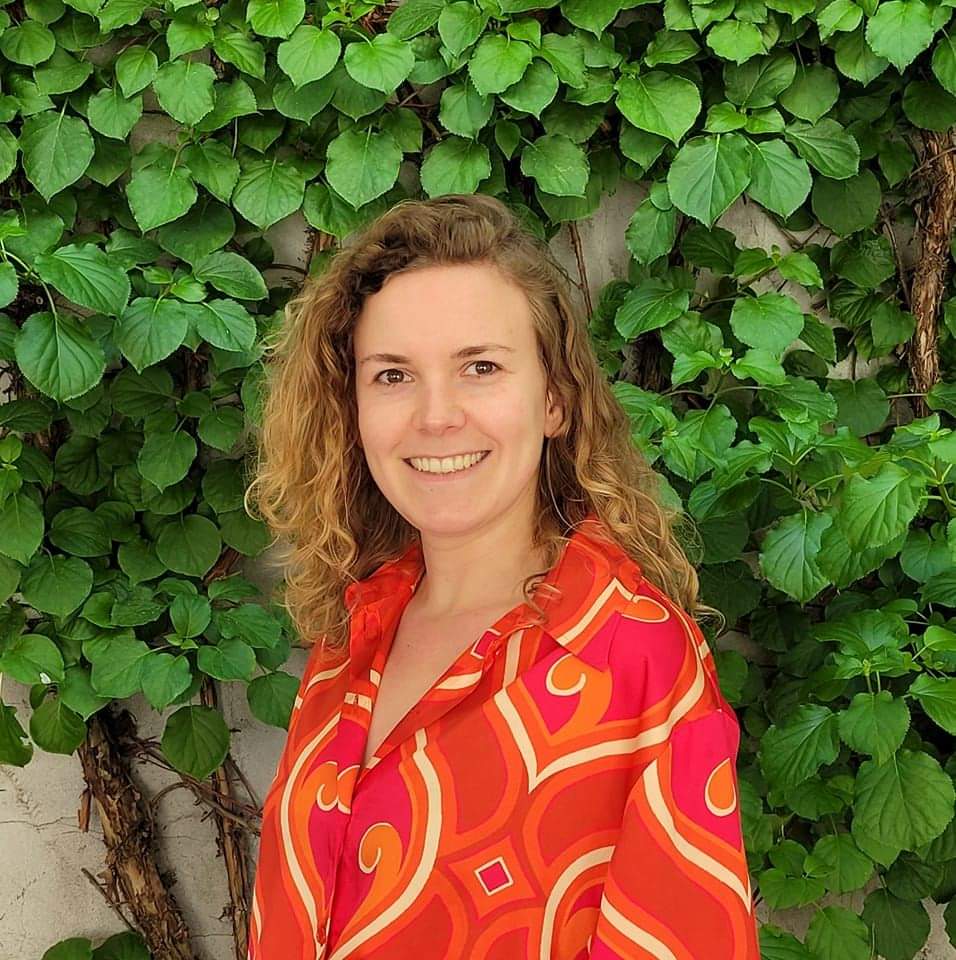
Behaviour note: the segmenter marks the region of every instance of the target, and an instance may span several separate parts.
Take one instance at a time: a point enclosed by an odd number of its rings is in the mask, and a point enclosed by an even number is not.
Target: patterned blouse
[[[721,695],[712,655],[695,621],[651,583],[627,554],[600,536],[603,526],[592,512],[577,528],[544,582],[560,588],[535,597],[548,618],[542,626],[522,626],[536,617],[525,602],[508,612],[469,646],[383,742],[364,770],[362,763],[375,695],[401,615],[424,573],[419,542],[345,590],[350,617],[349,654],[321,655],[318,643],[309,657],[274,780],[265,801],[248,950],[248,960],[706,960],[759,960],[757,929],[742,834],[735,767],[740,731],[734,711]]]

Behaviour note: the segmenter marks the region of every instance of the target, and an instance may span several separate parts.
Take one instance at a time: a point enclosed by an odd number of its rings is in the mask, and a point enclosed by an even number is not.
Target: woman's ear
[[[564,421],[564,408],[562,403],[553,399],[554,395],[551,390],[547,390],[547,408],[545,422],[545,435],[549,437],[554,436]]]

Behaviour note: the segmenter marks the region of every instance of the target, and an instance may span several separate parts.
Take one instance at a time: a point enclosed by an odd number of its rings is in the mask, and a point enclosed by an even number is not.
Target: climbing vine
[[[704,596],[753,647],[747,658],[709,630],[724,692],[741,719],[740,802],[756,896],[770,912],[759,933],[764,958],[912,960],[930,935],[927,899],[944,904],[949,939],[956,944],[953,736],[956,732],[956,301],[950,276],[956,188],[956,49],[952,0],[729,0],[623,3],[618,0],[415,0],[385,4],[324,0],[12,0],[0,7],[0,384],[0,673],[30,687],[28,717],[0,702],[0,763],[26,765],[35,748],[79,758],[108,848],[112,885],[101,889],[130,929],[97,946],[78,936],[49,948],[49,960],[194,957],[188,930],[156,861],[146,799],[136,787],[135,763],[163,764],[214,811],[228,877],[237,957],[244,957],[249,875],[247,843],[258,822],[258,802],[232,758],[216,686],[244,683],[250,712],[266,725],[286,726],[299,681],[284,668],[294,637],[279,600],[262,596],[237,568],[269,545],[268,530],[242,506],[258,416],[264,342],[305,273],[320,273],[337,242],[405,196],[484,192],[501,197],[538,236],[571,235],[595,349],[669,500],[682,506],[702,534],[695,554]],[[629,182],[642,188],[622,238],[632,258],[627,274],[592,292],[576,227]],[[305,268],[276,262],[273,227],[299,217],[309,237]],[[166,715],[160,744],[143,741],[122,705],[135,694]],[[777,924],[777,910],[815,908],[803,941]],[[750,214],[767,244],[749,247],[729,229],[735,210]]]

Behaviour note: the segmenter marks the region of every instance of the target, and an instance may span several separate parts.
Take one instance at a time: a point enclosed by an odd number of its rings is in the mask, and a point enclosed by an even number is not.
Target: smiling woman
[[[697,577],[673,535],[674,516],[659,503],[656,476],[632,442],[628,424],[591,350],[586,323],[573,307],[561,271],[505,204],[489,196],[451,196],[399,203],[352,240],[302,292],[275,347],[266,394],[258,471],[248,495],[292,549],[284,598],[302,637],[313,645],[264,811],[249,947],[250,960],[451,958],[572,960],[643,957],[759,960],[735,769],[740,732],[733,710],[721,694],[713,658],[697,622]]]

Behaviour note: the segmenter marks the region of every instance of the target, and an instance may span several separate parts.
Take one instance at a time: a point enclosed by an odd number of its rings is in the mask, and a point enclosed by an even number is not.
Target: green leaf
[[[459,136],[474,138],[487,124],[493,112],[493,98],[479,95],[470,81],[466,79],[464,83],[448,85],[443,91],[440,100],[439,119],[443,127],[448,131]]]
[[[814,774],[820,766],[834,761],[839,751],[836,715],[823,705],[802,704],[790,713],[783,724],[772,724],[761,739],[758,756],[762,770],[774,787],[781,789],[796,786]]]
[[[92,244],[71,244],[59,248],[50,254],[40,254],[35,261],[35,268],[40,277],[73,302],[92,310],[110,315],[117,315],[125,308],[130,292],[130,283],[126,273],[122,268],[112,262],[108,255]]]
[[[630,123],[639,129],[665,137],[677,144],[690,128],[700,112],[701,104],[700,94],[696,85],[685,78],[658,71],[651,71],[636,77],[628,75],[620,77],[615,87],[617,93],[616,104],[619,110]]]
[[[492,171],[488,148],[482,143],[454,136],[447,136],[430,149],[423,162],[420,171],[422,187],[426,194],[431,197],[454,193],[474,193],[479,183],[490,175]]]
[[[0,508],[0,553],[23,564],[28,563],[42,541],[44,526],[43,514],[33,499],[20,491],[9,496]]]
[[[667,175],[667,182],[674,205],[683,212],[698,219],[709,227],[727,210],[749,184],[752,158],[748,142],[741,134],[729,133],[695,137],[687,141],[678,152]]]
[[[887,0],[879,4],[875,13],[867,22],[865,36],[870,47],[875,54],[886,59],[902,72],[916,57],[919,53],[928,48],[937,29],[933,23],[933,8],[919,0]]]
[[[884,690],[878,693],[860,692],[853,697],[849,707],[839,714],[839,736],[855,751],[872,756],[878,765],[885,763],[901,745],[910,726],[910,714],[904,700],[894,698],[890,691]]]
[[[409,40],[431,28],[438,20],[441,12],[445,5],[444,0],[407,0],[402,5],[394,10],[389,17],[386,26],[387,30],[404,40]]]
[[[250,349],[254,344],[257,330],[255,320],[241,305],[231,300],[218,299],[205,302],[201,313],[197,315],[196,325],[198,334],[208,342],[221,349],[236,352],[240,352]]]
[[[48,752],[66,755],[71,755],[84,740],[86,736],[86,726],[82,719],[65,705],[59,696],[48,698],[34,710],[29,723],[30,736],[37,745]]]
[[[478,43],[468,63],[468,73],[477,91],[482,95],[502,92],[520,80],[530,64],[533,56],[533,48],[523,41],[515,40],[500,34],[485,34]]]
[[[205,188],[215,197],[224,203],[229,202],[238,179],[240,167],[225,144],[210,138],[198,144],[191,144],[184,150],[182,157],[194,180]]]
[[[64,680],[58,684],[58,692],[64,704],[72,710],[85,721],[109,702],[109,698],[99,697],[92,688],[90,671],[88,667],[76,664],[66,669]]]
[[[830,251],[830,266],[835,274],[861,288],[874,289],[896,273],[896,263],[891,244],[885,236],[875,235],[856,235],[835,245]]]
[[[779,96],[792,82],[796,72],[796,64],[792,54],[787,51],[779,50],[766,57],[756,57],[741,65],[726,64],[724,68],[725,94],[727,99],[741,107],[756,109],[774,106]]]
[[[714,25],[707,34],[706,41],[708,46],[720,57],[738,64],[743,63],[758,55],[765,53],[763,35],[756,25],[739,20],[726,20]]]
[[[40,960],[95,960],[91,951],[91,941],[86,938],[75,937],[62,940],[47,950]]]
[[[64,662],[61,652],[54,642],[44,635],[27,633],[18,636],[8,643],[0,659],[0,673],[8,675],[22,684],[48,684],[62,681],[64,677]]]
[[[29,117],[24,121],[20,136],[20,144],[23,155],[24,172],[30,182],[47,201],[54,195],[80,178],[86,170],[94,154],[94,142],[85,122],[78,118],[66,115],[58,111],[45,111]]]
[[[23,324],[14,341],[15,357],[20,371],[30,383],[44,394],[60,401],[65,401],[84,394],[100,381],[106,366],[106,358],[100,345],[78,319],[66,315],[42,312],[31,315]]]
[[[158,61],[156,55],[147,47],[134,45],[123,51],[117,58],[114,65],[117,81],[125,97],[132,97],[150,84],[156,76],[158,71]]]
[[[48,61],[34,71],[34,75],[38,92],[43,95],[69,93],[81,87],[93,71],[92,62],[78,60],[62,49],[58,49]]]
[[[952,780],[930,754],[908,750],[899,750],[891,759],[881,765],[872,760],[864,761],[860,766],[856,780],[852,833],[857,840],[870,838],[891,847],[910,850],[939,836],[953,817],[955,796]]]
[[[143,103],[141,95],[130,99],[123,97],[118,88],[105,87],[90,98],[88,106],[88,117],[91,128],[108,137],[121,140],[125,140],[142,115]]]
[[[230,740],[228,727],[218,709],[202,706],[183,706],[167,719],[161,743],[163,753],[175,769],[199,780],[203,780],[219,767],[228,753]]]
[[[93,571],[86,562],[78,558],[53,555],[36,555],[21,578],[20,590],[28,604],[38,611],[60,617],[64,617],[78,608],[89,595],[93,582]]]
[[[213,87],[217,75],[207,64],[191,61],[175,60],[161,66],[152,84],[161,108],[180,123],[188,126],[196,124],[212,110],[215,103]]]
[[[174,166],[158,163],[137,171],[127,186],[126,192],[132,213],[141,231],[145,232],[183,216],[194,205],[198,194],[188,169],[181,165]]]
[[[951,734],[956,733],[956,678],[934,678],[924,674],[917,677],[909,687],[908,693],[916,697],[928,716],[937,724]]]
[[[338,60],[341,50],[341,43],[337,34],[330,29],[321,29],[312,25],[300,25],[295,30],[291,37],[278,46],[277,55],[278,65],[297,87],[325,77],[333,68]]]
[[[108,0],[97,14],[101,29],[105,34],[123,26],[134,25],[140,21],[143,13],[149,5],[148,0]]]
[[[197,656],[197,663],[200,670],[210,676],[223,681],[242,680],[247,681],[251,679],[257,665],[254,650],[239,639],[225,639],[215,645],[205,645],[200,647]]]
[[[246,16],[248,21],[259,35],[269,37],[288,38],[303,19],[305,14],[305,0],[249,0]]]
[[[552,195],[584,197],[590,171],[584,149],[563,134],[547,134],[527,144],[521,152],[521,172],[535,180],[541,190]]]
[[[777,269],[784,278],[808,287],[823,288],[823,281],[818,266],[807,254],[795,252],[782,256],[777,263]]]
[[[217,406],[199,418],[197,431],[200,438],[205,444],[219,450],[228,451],[232,449],[242,432],[244,425],[244,419],[242,411],[236,407],[230,406]]]
[[[375,35],[371,40],[350,43],[344,50],[343,61],[346,70],[353,80],[365,87],[388,93],[394,92],[407,78],[415,65],[415,56],[411,44],[401,40],[392,33],[386,32]]]
[[[837,426],[848,426],[856,436],[865,437],[880,430],[890,415],[890,404],[883,390],[874,378],[862,378],[855,381],[842,379],[828,380],[827,389],[837,399],[838,407]]]
[[[437,21],[437,29],[443,43],[453,56],[457,57],[475,42],[481,35],[488,21],[488,12],[469,2],[454,2],[444,4]]]
[[[798,338],[804,327],[803,313],[799,305],[789,296],[771,293],[755,297],[740,297],[736,299],[730,317],[730,324],[736,336],[748,345],[766,350],[778,356]]]
[[[859,849],[849,833],[839,833],[821,837],[805,860],[805,869],[808,875],[823,879],[828,891],[838,894],[848,893],[859,889],[866,885],[873,873],[873,861]]]
[[[861,915],[872,934],[876,953],[887,960],[912,960],[926,943],[931,931],[930,917],[923,903],[904,900],[894,896],[886,889],[877,889],[868,894]],[[868,935],[866,958],[870,956]]]
[[[137,465],[143,477],[148,480],[161,491],[184,479],[197,455],[197,446],[192,436],[184,431],[159,431],[148,434],[137,457]]]
[[[402,160],[402,151],[392,136],[386,133],[376,133],[369,129],[361,131],[353,127],[340,134],[328,144],[326,174],[330,186],[356,209],[382,195],[394,185],[397,179]]]
[[[671,251],[675,242],[677,231],[677,210],[672,206],[666,211],[660,210],[647,198],[638,207],[632,216],[625,232],[625,242],[630,253],[640,264],[647,264]]]
[[[270,725],[287,729],[296,695],[299,687],[299,679],[282,671],[276,671],[252,680],[248,685],[246,693],[248,705],[253,715],[262,722]]]
[[[852,32],[841,35],[834,44],[836,65],[840,72],[864,85],[869,84],[887,69],[889,61],[873,53],[864,37],[864,28],[861,26]]]
[[[174,655],[164,652],[153,652],[144,661],[142,667],[142,690],[147,699],[156,710],[162,711],[190,686],[192,679],[192,671],[187,657],[183,655]]]
[[[192,265],[217,251],[231,240],[235,232],[235,221],[230,208],[204,198],[183,218],[162,227],[158,233],[158,240],[163,249]]]
[[[736,422],[726,406],[719,404],[706,410],[690,410],[679,423],[675,431],[668,431],[661,440],[661,447],[666,465],[677,474],[687,480],[697,480],[706,471],[711,469],[725,457],[736,433]]]
[[[780,97],[780,104],[792,114],[800,119],[815,123],[829,111],[837,101],[840,92],[837,74],[828,67],[821,64],[813,64],[808,67],[799,67],[794,81]]]
[[[24,20],[23,22],[7,29],[0,37],[0,52],[7,61],[27,66],[35,66],[50,58],[54,51],[56,44],[55,36],[45,25],[33,20]]]
[[[305,177],[293,164],[281,162],[276,154],[269,160],[254,160],[245,165],[238,179],[232,199],[232,204],[239,213],[253,224],[263,229],[267,228],[295,212],[301,207],[305,188]]]
[[[84,653],[92,663],[91,682],[94,692],[100,696],[114,698],[125,698],[140,690],[142,669],[145,659],[152,655],[152,651],[143,641],[124,636],[103,637],[97,647],[88,649],[88,644],[84,644]]]
[[[123,313],[114,327],[113,338],[118,348],[138,372],[164,359],[174,352],[184,342],[189,324],[189,306],[172,299],[157,299],[141,297],[134,300]]]
[[[956,37],[945,33],[935,47],[932,58],[932,71],[941,85],[951,94],[956,96]]]
[[[857,173],[860,159],[860,149],[855,139],[836,121],[829,119],[824,119],[814,124],[795,121],[787,126],[785,135],[800,155],[824,176],[833,179],[846,179]]]
[[[156,541],[156,552],[160,560],[169,570],[189,576],[204,576],[218,559],[221,549],[221,538],[215,523],[201,516],[192,514],[178,517],[163,527]]]
[[[855,30],[859,25],[863,15],[862,9],[852,0],[834,0],[817,14],[817,24],[820,40],[827,40],[833,33],[851,31]]]
[[[218,251],[208,255],[194,265],[193,275],[202,282],[207,283],[228,296],[243,300],[255,300],[264,299],[267,295],[267,289],[262,275],[247,259],[236,253],[222,251]]]
[[[12,264],[4,262],[0,264],[0,307],[4,307],[10,304],[16,298],[19,285],[16,271]]]
[[[956,97],[933,81],[914,81],[907,84],[903,99],[903,111],[906,117],[914,126],[945,133],[951,126],[956,125]]]
[[[816,177],[811,194],[811,208],[819,221],[839,235],[845,236],[871,226],[877,217],[882,195],[877,177],[868,169],[864,169],[857,175],[845,179],[835,180],[824,177]]]
[[[924,480],[894,463],[884,463],[873,477],[868,479],[858,474],[851,477],[843,490],[840,508],[836,515],[839,523],[851,545],[856,548],[881,545],[888,542],[906,530],[918,511]]]
[[[26,734],[16,717],[15,709],[0,702],[0,764],[7,764],[21,767],[26,765],[33,756],[33,747],[27,738]]]
[[[171,620],[178,635],[184,637],[196,637],[203,633],[211,621],[212,609],[209,600],[205,597],[183,593],[176,597],[169,610]]]
[[[226,33],[217,33],[213,45],[213,49],[217,56],[225,62],[233,64],[242,72],[263,81],[265,74],[265,51],[262,45],[237,29]]]
[[[831,905],[817,911],[814,915],[807,932],[806,943],[812,951],[815,960],[870,960],[869,934],[866,924],[852,911],[843,907]]]
[[[614,319],[616,330],[628,340],[632,340],[644,333],[664,326],[684,313],[689,305],[689,291],[682,289],[675,289],[659,281],[648,280],[633,288],[617,310]]]
[[[699,52],[700,48],[690,32],[670,30],[664,30],[656,33],[644,54],[644,63],[651,68],[662,63],[681,63],[693,57]]]
[[[816,559],[819,555],[822,535],[832,522],[830,515],[803,511],[783,518],[770,529],[762,542],[759,563],[761,571],[770,583],[779,590],[803,603],[808,602],[830,583],[817,566]]]

